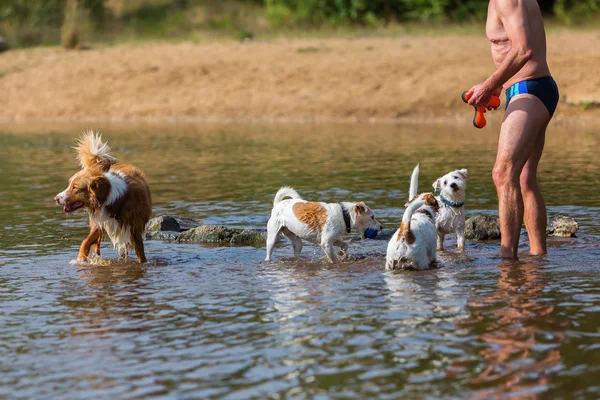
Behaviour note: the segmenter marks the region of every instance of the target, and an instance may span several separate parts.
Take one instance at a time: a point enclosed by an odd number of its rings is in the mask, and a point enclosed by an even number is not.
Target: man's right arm
[[[533,51],[530,42],[532,35],[531,28],[529,23],[527,7],[524,0],[496,0],[495,3],[497,14],[503,25],[511,44],[511,49],[506,55],[502,63],[494,73],[487,80],[490,86],[494,88],[501,86],[522,69],[525,64],[533,58]]]
[[[492,75],[484,83],[474,86],[470,91],[472,95],[468,103],[475,106],[486,106],[492,95],[500,92],[503,85],[513,76],[522,69],[525,64],[533,57],[533,52],[530,45],[531,31],[529,24],[527,7],[524,0],[495,0],[496,13],[501,21],[511,44],[511,49],[506,55],[502,63]]]

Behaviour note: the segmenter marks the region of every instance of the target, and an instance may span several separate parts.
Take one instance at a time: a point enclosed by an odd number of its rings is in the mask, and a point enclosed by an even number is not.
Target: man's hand
[[[467,91],[467,97],[471,96],[468,102],[471,105],[477,107],[486,107],[490,100],[493,94],[500,94],[502,87],[496,88],[491,88],[486,82],[476,85]]]
[[[500,97],[502,93],[503,87],[504,86],[500,86],[494,90],[492,96]],[[488,112],[496,108],[491,107],[488,107]]]
[[[503,86],[500,86],[496,88],[493,92],[493,96],[501,97],[499,96],[502,94]]]

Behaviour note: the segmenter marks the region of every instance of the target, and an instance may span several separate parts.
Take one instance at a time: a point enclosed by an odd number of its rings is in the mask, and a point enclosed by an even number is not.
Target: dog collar
[[[427,210],[423,208],[421,208],[417,210],[416,209],[415,213],[420,213],[424,214],[433,222],[434,222],[434,218],[432,214]]]
[[[351,218],[349,212],[346,207],[342,204],[340,204],[341,209],[343,214],[344,221],[346,226],[346,232],[349,233],[351,232]]]
[[[440,199],[442,202],[443,203],[451,207],[459,208],[464,206],[464,202],[459,202],[461,203],[455,202],[453,202],[440,195]]]

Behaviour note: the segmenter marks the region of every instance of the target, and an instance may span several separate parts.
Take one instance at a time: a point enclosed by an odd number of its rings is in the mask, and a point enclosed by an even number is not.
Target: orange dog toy
[[[492,96],[488,103],[485,107],[479,106],[481,107],[475,107],[475,114],[473,120],[473,125],[477,128],[484,128],[486,125],[486,120],[484,114],[487,108],[497,109],[500,105],[501,102],[499,96]],[[462,93],[462,99],[466,104],[472,96],[472,94],[467,96],[467,92],[466,91]]]

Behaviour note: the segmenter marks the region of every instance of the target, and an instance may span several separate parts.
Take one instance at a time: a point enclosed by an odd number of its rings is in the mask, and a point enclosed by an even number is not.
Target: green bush
[[[450,0],[405,0],[404,2],[408,10],[407,16],[413,19],[423,19],[425,20],[442,18],[446,16],[446,9]]]
[[[589,18],[592,14],[600,11],[600,0],[556,0],[554,4],[553,10],[558,19],[565,23],[570,25],[575,23],[584,21]]]
[[[69,14],[71,0],[0,0],[0,33],[15,47],[63,43],[69,47],[75,45],[81,39],[107,41],[150,38],[182,38],[201,31],[203,35],[207,32],[233,35],[237,38],[251,32],[259,34],[274,28],[307,28],[324,26],[357,25],[376,27],[392,22],[418,21],[427,22],[458,22],[481,21],[485,19],[489,2],[480,0],[109,0],[76,0],[78,12]],[[576,24],[592,17],[600,17],[600,0],[549,0],[537,2],[546,16],[556,16],[559,21],[568,24]]]
[[[276,25],[281,25],[290,21],[302,24],[318,25],[325,24],[356,23],[372,25],[375,20],[386,21],[395,20],[399,21],[414,20],[446,20],[460,22],[471,20],[483,20],[486,15],[488,2],[479,0],[264,0],[267,14],[270,21]],[[541,2],[540,7],[544,13],[554,14],[563,22],[571,24],[584,20],[592,14],[600,12],[600,0],[551,0]]]
[[[487,10],[487,3],[482,1],[452,0],[265,0],[266,11],[270,21],[277,25],[292,20],[297,23],[313,25],[330,24],[355,23],[370,25],[376,25],[379,21],[434,20],[447,20],[460,21],[476,19],[480,20],[484,18]]]
[[[279,3],[277,0],[266,0],[266,15],[270,23],[275,26],[282,26],[289,25],[292,21],[292,16],[293,12],[287,5]]]
[[[75,37],[74,32],[80,28],[78,19],[84,16],[96,27],[100,27],[105,17],[104,3],[108,0],[78,0],[77,5],[79,11],[72,15],[73,3],[69,0],[0,0],[0,35],[6,36],[15,47],[31,46],[42,44],[56,44],[67,39],[70,43]],[[72,31],[67,35],[67,26]]]

